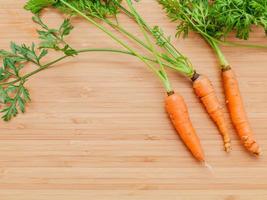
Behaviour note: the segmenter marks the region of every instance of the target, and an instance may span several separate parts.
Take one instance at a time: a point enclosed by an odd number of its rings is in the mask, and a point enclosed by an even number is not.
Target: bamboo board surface
[[[267,199],[267,137],[266,133],[267,105],[267,52],[252,49],[223,47],[223,50],[238,76],[248,115],[257,138],[262,147],[263,157],[257,159],[251,156],[244,150],[231,126],[231,135],[233,142],[233,150],[228,156],[222,149],[222,143],[218,132],[193,93],[190,82],[170,70],[169,72],[174,88],[182,94],[187,102],[193,123],[201,139],[208,161],[213,166],[213,174],[197,163],[183,145],[172,127],[164,109],[164,91],[160,83],[144,65],[135,58],[124,55],[101,53],[92,53],[69,59],[54,67],[33,77],[27,84],[32,96],[32,102],[28,105],[26,114],[20,115],[9,123],[0,122],[0,200],[82,200],[86,199],[107,200],[139,200],[143,199],[166,200],[180,199],[185,200],[203,199],[208,200],[234,200]],[[25,1],[17,0],[8,1],[0,0],[0,48],[7,48],[10,40],[20,43],[30,43],[37,40],[36,27],[31,20],[31,14],[21,9]],[[176,46],[191,59],[198,71],[209,76],[213,82],[221,101],[224,102],[217,61],[209,46],[197,35],[191,34],[188,40],[173,39]],[[75,47],[119,47],[105,35],[80,19],[74,19],[75,30],[67,40]],[[170,22],[155,1],[147,0],[138,4],[138,9],[150,24],[159,24],[170,36],[175,34],[175,24]],[[62,20],[62,16],[54,11],[45,15],[47,22],[52,26],[56,26]],[[267,40],[261,30],[255,30],[250,41],[267,45]],[[141,37],[134,24],[125,17],[119,17],[120,22]]]

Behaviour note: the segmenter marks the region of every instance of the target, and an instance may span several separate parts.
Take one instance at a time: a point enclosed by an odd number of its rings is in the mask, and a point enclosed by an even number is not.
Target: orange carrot
[[[205,160],[203,151],[198,137],[196,134],[195,130],[192,125],[192,123],[189,116],[188,109],[186,105],[182,96],[178,94],[173,92],[174,93],[169,93],[165,100],[167,112],[175,128],[180,136],[182,140],[193,155],[196,159],[200,161],[204,161]]]
[[[254,135],[250,126],[245,110],[240,92],[237,79],[232,69],[228,68],[227,70],[223,70],[222,72],[222,76],[225,93],[228,107],[233,124],[246,149],[252,153],[256,155],[258,155],[261,153],[259,145],[257,143],[254,138]]]
[[[220,104],[215,92],[213,85],[212,85],[210,80],[205,76],[201,75],[196,75],[194,80],[193,78],[193,87],[196,94],[199,98],[207,111],[212,120],[214,121],[223,138],[225,151],[229,152],[231,148],[230,139],[228,131],[228,127],[225,119],[221,104]]]

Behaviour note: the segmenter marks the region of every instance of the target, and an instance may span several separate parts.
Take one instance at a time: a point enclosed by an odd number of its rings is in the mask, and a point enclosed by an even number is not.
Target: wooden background
[[[222,149],[222,143],[218,132],[193,93],[190,82],[171,71],[169,72],[174,88],[183,95],[189,107],[192,120],[204,147],[208,161],[213,167],[213,174],[194,160],[186,149],[173,129],[164,110],[164,91],[160,83],[144,65],[135,58],[124,55],[101,53],[91,53],[66,60],[59,65],[35,76],[27,83],[32,95],[32,102],[28,105],[26,114],[20,115],[9,123],[0,122],[0,200],[83,200],[87,199],[104,200],[135,200],[146,199],[171,200],[175,199],[190,200],[200,199],[211,200],[267,199],[267,160],[265,156],[258,159],[251,156],[244,150],[236,136],[235,132],[231,129],[231,135],[233,142],[233,150],[228,156]],[[267,147],[266,123],[267,113],[267,56],[267,52],[253,49],[224,47],[224,52],[237,73],[246,108],[253,128],[266,156]],[[0,48],[8,48],[10,41],[30,43],[37,40],[36,27],[31,20],[31,14],[21,9],[25,1],[17,0],[0,0]],[[197,35],[191,34],[189,39],[180,41],[173,39],[175,45],[191,59],[198,71],[209,76],[217,90],[220,101],[224,101],[217,61],[213,53],[206,43]],[[75,30],[68,40],[75,47],[118,47],[108,37],[80,19],[74,19]],[[138,5],[138,9],[149,23],[161,25],[167,34],[174,35],[176,26],[170,22],[154,0],[145,0]],[[56,26],[62,20],[62,16],[54,11],[44,17],[51,26]],[[267,40],[261,30],[255,30],[250,41],[267,45]],[[122,16],[119,21],[133,32],[141,36],[132,22]]]

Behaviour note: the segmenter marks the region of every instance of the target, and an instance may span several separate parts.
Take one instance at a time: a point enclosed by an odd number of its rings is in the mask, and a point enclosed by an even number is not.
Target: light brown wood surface
[[[28,105],[26,114],[20,115],[9,123],[0,122],[0,200],[83,200],[87,199],[102,200],[193,200],[197,199],[214,200],[267,200],[267,122],[267,51],[251,49],[224,47],[223,51],[237,73],[249,118],[258,140],[262,147],[263,156],[257,159],[249,155],[241,145],[231,126],[231,135],[233,142],[233,151],[227,155],[222,149],[221,137],[194,94],[189,81],[173,72],[169,71],[174,88],[183,95],[188,105],[192,120],[204,147],[208,162],[212,165],[214,172],[212,173],[195,161],[180,140],[170,123],[164,109],[164,91],[160,83],[151,72],[146,69],[143,63],[130,56],[101,53],[90,53],[69,59],[54,67],[33,77],[28,83],[33,101]],[[31,20],[31,14],[22,9],[25,0],[0,0],[0,48],[8,48],[10,40],[20,43],[30,43],[37,40],[36,27]],[[188,40],[173,39],[174,44],[191,59],[198,71],[209,76],[216,88],[220,100],[224,102],[217,60],[209,47],[198,35],[191,34]],[[75,47],[119,47],[114,42],[91,25],[80,19],[74,19],[75,30],[67,40]],[[145,0],[138,4],[138,9],[150,24],[159,24],[167,34],[175,35],[175,24],[171,23],[154,0]],[[44,16],[51,26],[56,26],[62,20],[62,16],[54,11]],[[267,40],[261,30],[256,30],[252,35],[251,42],[267,44]],[[141,36],[132,22],[123,16],[118,19],[131,31]]]

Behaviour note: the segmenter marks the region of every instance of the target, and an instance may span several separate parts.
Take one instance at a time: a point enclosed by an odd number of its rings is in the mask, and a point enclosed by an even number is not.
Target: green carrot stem
[[[172,45],[173,44],[169,42],[167,38],[164,37],[166,36],[161,36],[164,41],[166,42],[166,46],[164,47],[174,58],[178,58],[176,57],[179,56],[183,57],[183,55]],[[133,13],[128,10],[116,1],[115,1],[119,7],[123,10],[126,15],[136,21],[136,19]],[[153,32],[152,29],[143,19],[137,12],[135,12],[139,19],[142,24],[147,31],[151,33]]]
[[[136,11],[135,10],[132,4],[131,0],[127,0],[127,3],[129,7],[132,11],[136,19],[137,23],[143,34],[146,40],[149,45],[151,50],[160,66],[162,75],[165,80],[164,84],[166,84],[165,87],[167,88],[167,92],[173,91],[172,90],[172,89],[168,76],[162,63],[158,53],[155,48],[148,35],[143,26],[142,22],[140,21],[140,17]]]
[[[193,75],[195,70],[193,68],[192,64],[183,54],[179,52],[169,40],[163,35],[161,35],[161,38],[165,43],[166,44],[162,47],[176,60],[174,61],[180,60],[179,66],[176,66],[177,69],[180,68],[182,69],[183,72],[187,77],[192,78]],[[127,9],[115,0],[115,3],[117,3],[118,7],[129,17],[135,21],[139,21],[147,31],[154,36],[153,34],[153,30],[138,13],[135,9],[136,8],[132,8],[132,12]],[[171,60],[171,58],[167,58],[169,59],[163,58],[164,60],[169,61]],[[180,70],[179,70],[177,71],[182,71]]]
[[[38,64],[39,68],[17,79],[9,82],[1,83],[0,86],[6,86],[4,85],[14,84],[22,80],[25,80],[30,77],[42,71],[52,67],[55,64],[63,60],[68,57],[72,57],[69,55],[65,55],[52,61],[44,65]],[[136,55],[130,52],[121,50],[111,49],[97,49],[91,48],[93,49],[87,48],[89,49],[83,49],[75,51],[79,54],[79,53],[94,52],[104,52],[119,53],[129,55],[136,56]],[[157,63],[157,61],[143,56],[143,58],[150,62]],[[163,63],[163,65],[164,65],[175,70],[172,65],[171,65],[168,63]]]
[[[161,80],[164,84],[165,87],[166,85],[165,80],[162,76],[162,75],[153,65],[148,62],[140,55],[126,44],[115,36],[114,34],[103,26],[98,23],[94,20],[89,17],[76,8],[71,5],[64,0],[60,0],[63,4],[71,9],[91,23],[104,32],[108,35],[115,41],[132,53],[147,65]],[[165,88],[168,92],[168,88],[166,87]]]
[[[215,52],[219,60],[220,64],[222,70],[229,68],[229,64],[219,46],[218,43],[213,40],[209,40],[207,37],[206,39]]]
[[[179,65],[173,63],[177,62],[177,60],[173,60],[177,57],[173,57],[175,58],[173,59],[169,57],[167,58],[163,56],[161,55],[163,54],[158,54],[159,57],[167,62],[171,63],[170,64],[169,67],[170,67],[181,73],[186,76],[190,78],[191,78],[192,74],[193,74],[191,68],[193,67],[188,67],[189,60],[187,63],[179,63]],[[141,40],[135,36],[119,25],[118,24],[114,24],[112,21],[105,19],[104,20],[105,22],[113,28],[123,34],[128,38],[135,42],[137,42],[140,46],[145,48],[146,49],[151,53],[152,51],[152,49],[146,44]],[[172,67],[170,66],[173,65]],[[185,57],[184,59],[186,59]]]

